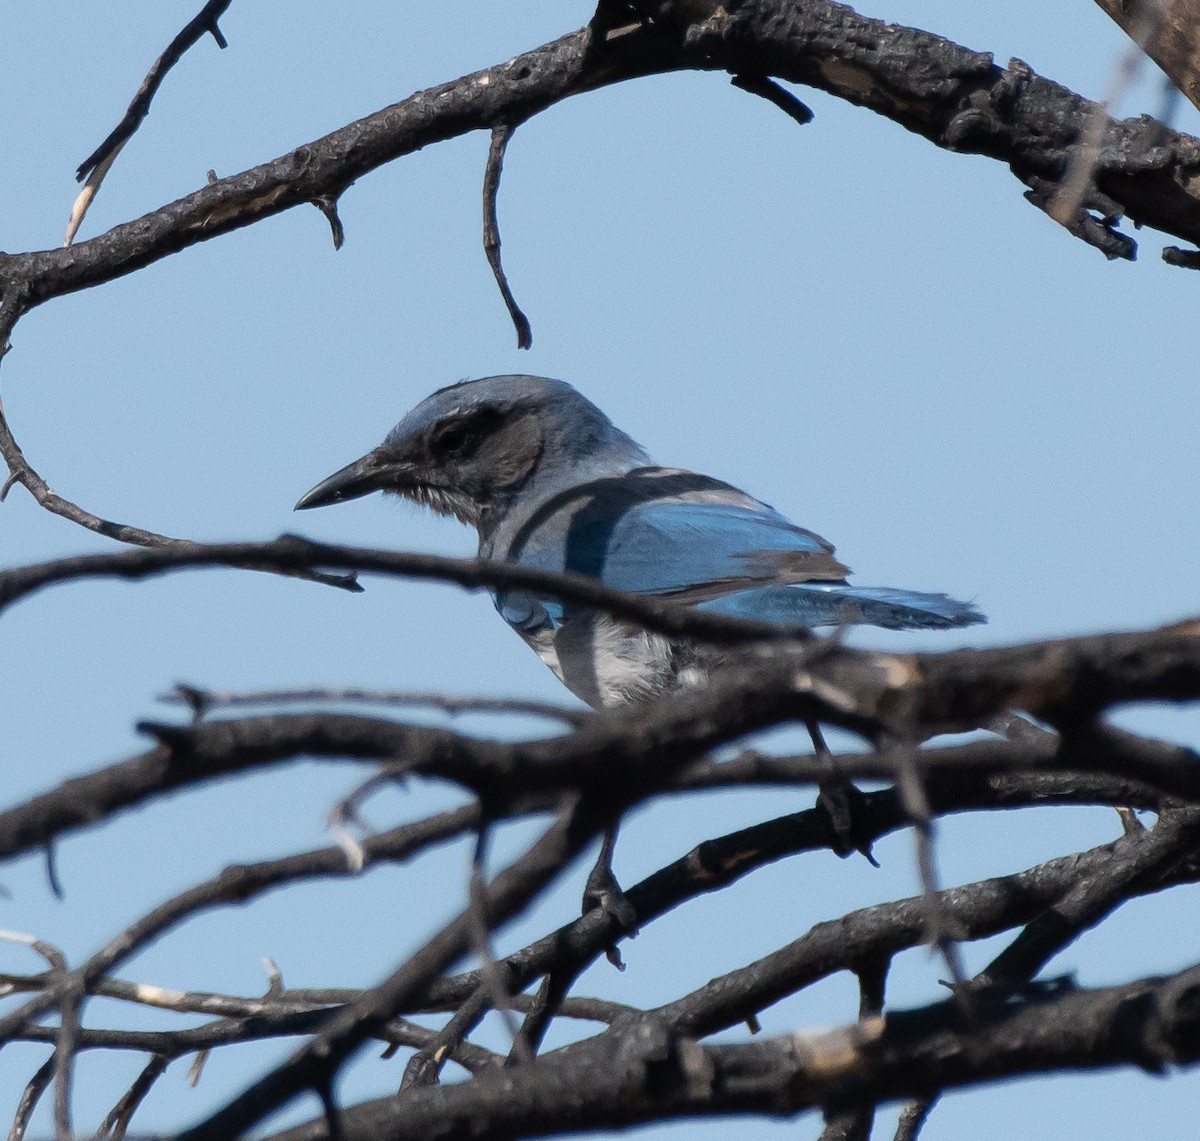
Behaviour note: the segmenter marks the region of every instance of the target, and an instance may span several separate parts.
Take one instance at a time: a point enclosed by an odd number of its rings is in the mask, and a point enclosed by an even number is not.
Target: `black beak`
[[[333,474],[305,493],[295,505],[296,510],[315,508],[354,499],[385,488],[395,488],[406,482],[403,477],[408,465],[398,462],[380,449],[376,449]]]

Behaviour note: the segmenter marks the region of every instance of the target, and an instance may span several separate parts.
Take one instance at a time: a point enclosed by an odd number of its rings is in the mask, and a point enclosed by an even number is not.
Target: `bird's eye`
[[[460,425],[450,425],[437,434],[433,441],[435,449],[440,455],[451,456],[461,455],[466,449],[469,441],[469,435],[466,429]]]

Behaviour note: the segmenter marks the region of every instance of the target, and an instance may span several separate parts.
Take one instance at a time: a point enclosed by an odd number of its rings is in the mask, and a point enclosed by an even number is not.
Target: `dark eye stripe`
[[[466,445],[468,438],[467,430],[461,425],[448,426],[438,433],[433,442],[436,449],[441,452],[450,453],[461,451]]]
[[[431,444],[436,452],[449,455],[458,454],[479,444],[500,418],[494,409],[482,408],[468,413],[437,428],[432,435]]]

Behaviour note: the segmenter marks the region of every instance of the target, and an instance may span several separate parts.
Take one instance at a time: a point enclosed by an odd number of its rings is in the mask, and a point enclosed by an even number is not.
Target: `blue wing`
[[[613,588],[637,593],[686,595],[691,602],[753,583],[842,580],[849,570],[834,558],[832,546],[815,534],[794,525],[765,505],[756,503],[686,502],[647,503],[637,506],[614,519],[586,520],[570,529],[566,547],[567,568],[596,576]]]
[[[508,557],[591,576],[618,590],[671,597],[689,605],[755,619],[806,626],[861,622],[897,628],[956,626],[985,620],[972,606],[940,595],[885,588],[859,587],[846,584],[847,568],[835,558],[832,545],[739,490],[708,477],[668,469],[648,468],[579,486],[537,515],[512,545]],[[556,600],[511,591],[496,602],[509,623],[526,630],[543,623],[560,624],[571,611]]]

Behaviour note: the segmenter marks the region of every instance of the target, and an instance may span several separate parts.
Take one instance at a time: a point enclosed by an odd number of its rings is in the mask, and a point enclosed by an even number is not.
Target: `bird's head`
[[[299,510],[346,501],[378,490],[398,494],[480,528],[491,515],[504,511],[533,478],[572,470],[591,459],[618,452],[645,460],[640,448],[612,425],[600,410],[566,382],[524,375],[506,375],[465,382],[441,389],[422,401],[397,424],[381,445],[312,488],[295,505]]]

